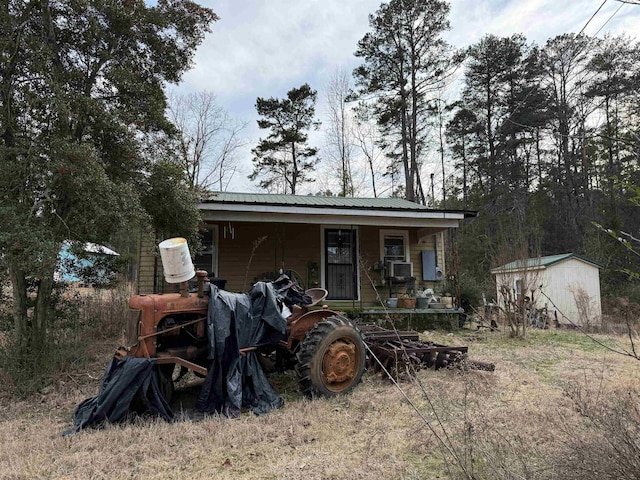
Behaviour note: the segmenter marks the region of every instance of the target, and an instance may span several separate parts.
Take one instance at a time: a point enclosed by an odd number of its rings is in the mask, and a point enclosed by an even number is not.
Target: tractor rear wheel
[[[365,346],[359,331],[349,319],[339,316],[330,316],[318,322],[306,335],[300,345],[295,368],[298,383],[303,394],[308,397],[323,396],[332,397],[349,391],[359,383],[364,372],[366,356]]]

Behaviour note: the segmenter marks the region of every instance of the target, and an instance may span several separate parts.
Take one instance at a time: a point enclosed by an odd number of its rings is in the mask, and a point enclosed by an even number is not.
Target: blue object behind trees
[[[118,253],[106,247],[91,243],[87,243],[81,246],[65,242],[58,255],[58,266],[56,270],[55,279],[60,282],[71,283],[82,282],[93,285],[106,285],[112,283],[116,278],[118,265],[117,261],[119,257]]]

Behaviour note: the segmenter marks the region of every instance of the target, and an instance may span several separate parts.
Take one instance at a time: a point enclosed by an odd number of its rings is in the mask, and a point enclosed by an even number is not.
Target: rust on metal
[[[206,319],[206,317],[202,317],[195,320],[187,322],[174,326],[175,327],[164,328],[161,330],[147,335],[143,335],[138,337],[138,341],[140,341],[155,336],[168,334],[170,332],[178,331],[183,328],[187,326],[196,324],[200,322],[204,322]]]
[[[257,347],[253,346],[255,347],[251,347],[241,348],[239,350],[240,355],[245,356],[247,352],[254,351],[258,350],[257,349]]]
[[[355,346],[353,344],[343,340],[332,343],[329,347],[323,358],[323,371],[328,384],[339,384],[350,381],[355,375],[357,371],[357,354]]]
[[[140,295],[130,298],[129,308],[135,312],[130,314],[127,332],[137,332],[136,345],[130,345],[132,355],[142,357],[155,357],[159,331],[171,329],[173,327],[163,325],[167,318],[177,318],[176,325],[182,330],[183,323],[194,320],[195,336],[204,339],[205,335],[205,322],[195,320],[206,318],[208,309],[208,297],[201,298],[194,295],[187,297],[183,297],[179,294],[165,294],[161,295]],[[140,336],[144,339],[139,341]]]
[[[200,299],[204,297],[204,284],[209,280],[207,271],[203,270],[198,270],[196,271],[197,283],[197,295]]]
[[[177,364],[185,367],[203,376],[206,376],[208,371],[207,368],[189,361],[181,357],[163,356],[159,356],[157,360],[157,364]]]
[[[125,346],[120,346],[116,351],[114,355],[114,356],[117,360],[121,360],[126,356],[128,355],[128,352]]]
[[[303,340],[307,332],[312,329],[316,323],[328,317],[336,315],[336,312],[327,309],[307,311],[306,309],[302,309],[297,318],[294,318],[289,324],[287,328],[288,336],[288,344],[289,348],[293,348],[294,342],[299,342]]]
[[[406,332],[384,329],[374,325],[360,325],[361,331],[365,342],[378,360],[389,372],[396,373],[410,366],[414,369],[427,368],[439,369],[459,366],[467,359],[468,347],[464,346],[450,346],[438,344],[430,341],[421,341],[417,332]],[[469,361],[465,363],[471,368],[489,371],[494,371],[495,367],[492,363],[487,362]],[[371,365],[374,369],[380,366],[372,360]]]
[[[139,295],[131,298],[129,304],[130,311],[127,323],[127,346],[117,349],[116,358],[132,355],[136,357],[157,358],[158,364],[178,364],[201,375],[207,375],[207,344],[206,321],[208,312],[209,298],[202,290],[207,275],[205,271],[197,271],[198,295],[170,294]],[[375,325],[359,324],[358,328],[367,347],[389,371],[400,372],[404,367],[441,369],[461,364],[467,354],[467,347],[448,346],[420,340],[418,332],[387,330]],[[295,356],[300,344],[317,323],[331,316],[341,316],[324,305],[311,309],[327,297],[326,289],[316,288],[306,292],[313,300],[307,305],[293,305],[291,316],[287,320],[286,339],[278,343],[278,347],[291,357]],[[322,375],[328,389],[339,392],[342,385],[349,384],[358,373],[358,366],[361,359],[355,345],[347,339],[341,339],[329,345],[322,359]],[[485,362],[469,361],[470,368],[493,371],[495,365]],[[240,349],[241,356],[258,348],[251,346]],[[370,359],[370,366],[377,367]]]

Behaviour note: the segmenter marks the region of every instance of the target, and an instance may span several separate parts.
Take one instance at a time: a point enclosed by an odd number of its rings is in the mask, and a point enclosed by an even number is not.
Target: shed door
[[[325,277],[326,288],[329,293],[328,298],[338,300],[348,300],[357,299],[357,246],[356,230],[344,229],[325,229]]]

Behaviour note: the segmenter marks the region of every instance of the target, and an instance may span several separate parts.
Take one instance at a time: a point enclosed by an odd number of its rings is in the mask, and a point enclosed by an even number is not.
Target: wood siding
[[[225,234],[221,223],[218,252],[219,277],[227,280],[226,289],[230,291],[246,291],[256,280],[260,280],[265,273],[283,270],[295,270],[308,285],[313,283],[313,277],[309,271],[309,262],[320,263],[320,226],[303,224],[299,225],[264,223],[253,223],[233,222],[234,235]]]
[[[247,291],[255,280],[260,280],[265,273],[282,270],[294,270],[301,276],[307,287],[321,286],[322,252],[322,229],[321,225],[247,222],[207,222],[218,225],[218,278],[226,280],[225,290],[237,292]],[[382,273],[373,266],[380,261],[380,230],[389,227],[358,226],[359,280],[359,301],[330,301],[330,305],[380,306],[380,302],[388,297],[388,287],[383,283]],[[163,279],[161,262],[157,254],[156,239],[151,235],[143,235],[140,242],[139,259],[139,293],[152,293],[154,286],[154,270],[156,274],[156,291],[175,291],[175,286],[166,284]],[[437,263],[444,271],[444,252],[443,235],[439,234],[418,238],[418,229],[397,227],[397,230],[406,230],[409,234],[410,256],[417,287],[432,288],[437,292],[441,291],[439,282],[422,282],[421,250],[433,250],[437,241]]]
[[[156,239],[154,234],[146,233],[142,233],[138,243],[138,275],[137,294],[145,294],[154,293],[154,274],[157,268],[160,276],[162,276],[162,268],[161,263],[158,258],[156,268]]]
[[[557,307],[558,313],[558,320],[562,323],[575,323],[581,325],[601,323],[601,306],[599,278],[599,268],[576,259],[570,259],[560,263],[552,265],[548,268],[545,277],[546,293]],[[569,319],[563,317],[560,312]],[[551,311],[553,306],[549,305]]]

